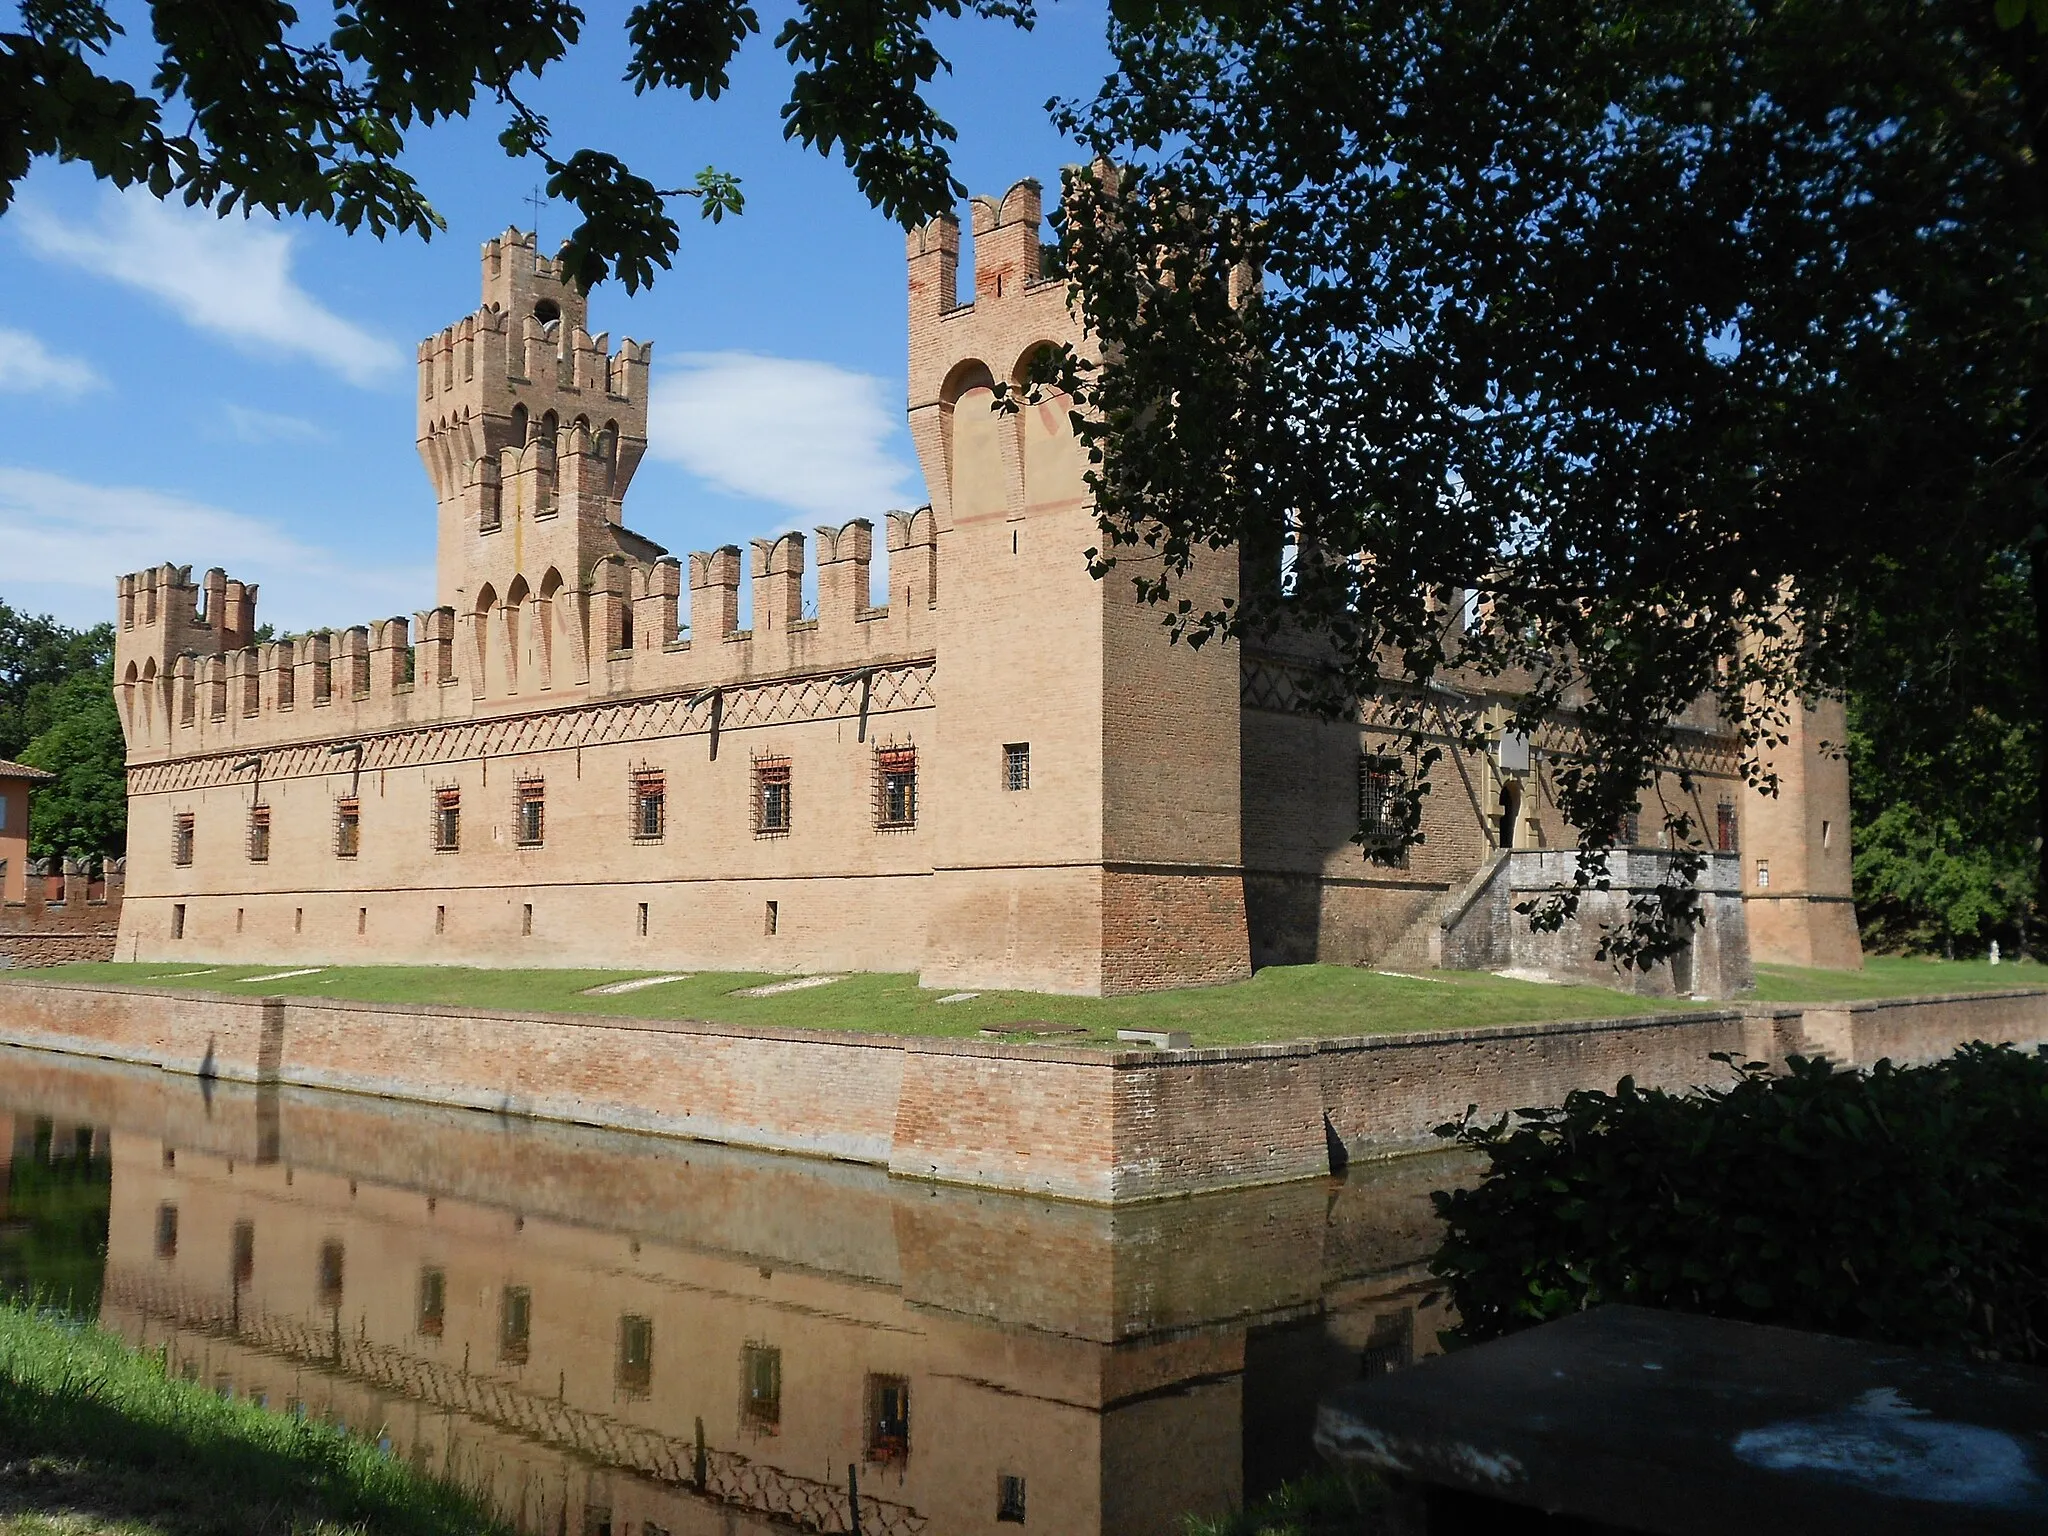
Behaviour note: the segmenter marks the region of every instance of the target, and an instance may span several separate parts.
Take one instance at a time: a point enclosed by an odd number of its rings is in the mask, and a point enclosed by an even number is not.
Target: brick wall
[[[1879,1056],[1927,1060],[1975,1038],[2024,1043],[2048,1040],[2048,991],[2022,991],[1797,1010],[1778,1006],[1171,1052],[1118,1052],[699,1024],[510,1014],[15,980],[0,982],[0,1040],[234,1081],[303,1084],[556,1121],[614,1127],[879,1165],[906,1176],[1108,1204],[1310,1177],[1328,1170],[1324,1118],[1354,1154],[1429,1146],[1433,1127],[1466,1111],[1491,1117],[1633,1075],[1639,1083],[1677,1089],[1726,1079],[1714,1051],[1770,1060],[1796,1050],[1864,1066]]]
[[[0,904],[0,969],[30,969],[113,959],[125,888],[125,860],[107,859],[96,876],[85,863],[74,859],[36,861],[26,874],[21,900]]]

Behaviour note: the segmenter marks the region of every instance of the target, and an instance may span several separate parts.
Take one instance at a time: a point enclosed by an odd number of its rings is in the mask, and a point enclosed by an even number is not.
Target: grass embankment
[[[941,1037],[968,1037],[1023,1019],[1079,1026],[1083,1034],[1052,1037],[1074,1043],[1114,1046],[1118,1029],[1184,1030],[1201,1046],[1640,1014],[1698,1005],[1635,997],[1598,986],[1549,985],[1479,972],[1439,972],[1413,976],[1326,965],[1268,967],[1243,983],[1105,999],[1000,991],[952,995],[919,988],[914,974],[854,973],[822,985],[760,997],[739,996],[742,991],[789,978],[770,975],[707,972],[629,993],[593,995],[591,988],[663,973],[643,970],[507,970],[409,966],[311,968],[274,962],[261,966],[178,963],[79,965],[21,974],[20,979],[92,980],[227,992],[719,1022]],[[1756,999],[1789,1002],[1935,993],[2048,983],[2048,966],[1879,958],[1857,974],[1762,966]]]
[[[29,1536],[208,1536],[212,1533],[373,1533],[377,1536],[448,1536],[504,1530],[471,1498],[327,1427],[217,1398],[200,1386],[165,1378],[157,1355],[135,1352],[111,1334],[17,1305],[0,1303],[0,1532]]]

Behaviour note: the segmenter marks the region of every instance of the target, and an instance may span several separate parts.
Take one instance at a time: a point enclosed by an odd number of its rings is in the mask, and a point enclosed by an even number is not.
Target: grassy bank
[[[20,974],[18,979],[94,980],[240,993],[675,1019],[964,1038],[1022,1019],[1076,1025],[1075,1042],[1113,1045],[1118,1029],[1186,1030],[1198,1046],[1637,1014],[1693,1005],[1634,997],[1601,987],[1548,985],[1478,972],[1439,972],[1413,976],[1326,965],[1268,967],[1246,982],[1101,1000],[1002,990],[962,995],[920,989],[913,974],[855,973],[822,985],[753,998],[740,993],[790,978],[744,973],[700,973],[640,990],[608,994],[591,990],[663,972],[610,970],[506,970],[408,966],[312,968],[274,962],[263,965],[98,963]],[[1761,967],[1756,998],[1768,1001],[1815,1001],[2048,984],[2048,966],[1879,958],[1857,974]]]
[[[502,1530],[469,1498],[331,1429],[218,1398],[197,1385],[166,1379],[154,1354],[137,1354],[112,1335],[16,1305],[0,1305],[0,1530],[30,1536],[208,1536],[212,1533],[374,1533],[379,1536],[449,1536]]]

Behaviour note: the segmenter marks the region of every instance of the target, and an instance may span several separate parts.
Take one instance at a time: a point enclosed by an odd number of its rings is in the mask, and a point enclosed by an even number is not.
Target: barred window
[[[195,833],[195,816],[191,813],[182,813],[173,817],[173,863],[177,866],[190,866],[194,859]]]
[[[908,1379],[898,1376],[871,1375],[866,1378],[867,1419],[866,1456],[870,1462],[888,1463],[905,1461],[910,1448],[909,1387]]]
[[[516,793],[515,834],[517,845],[525,847],[541,846],[544,840],[545,822],[544,815],[545,787],[543,779],[525,779],[518,782]]]
[[[343,858],[356,858],[360,849],[360,809],[358,800],[351,798],[338,801],[335,835],[335,851],[337,856]]]
[[[917,811],[917,773],[915,748],[906,746],[877,747],[875,758],[875,824],[878,829],[909,829],[915,827]]]
[[[1621,817],[1616,833],[1616,846],[1624,848],[1632,848],[1638,846],[1640,841],[1640,818],[1638,812],[1630,811]]]
[[[1736,811],[1732,803],[1722,802],[1717,806],[1716,821],[1716,847],[1719,852],[1734,853],[1739,852],[1739,825]]]
[[[757,836],[788,835],[792,825],[792,778],[790,761],[786,758],[761,758],[754,762],[754,831]]]
[[[746,1427],[758,1433],[775,1433],[779,1427],[782,1384],[782,1360],[779,1348],[759,1343],[749,1343],[743,1346],[742,1363],[742,1414]]]
[[[1003,746],[1003,788],[1007,791],[1022,791],[1030,788],[1030,743],[1008,743]]]
[[[434,833],[436,850],[452,852],[459,849],[460,827],[460,790],[455,788],[444,788],[435,791],[434,808]]]
[[[661,771],[645,770],[633,774],[632,793],[632,816],[633,836],[636,841],[648,842],[661,840],[665,832],[665,777]]]
[[[1406,815],[1408,790],[1400,758],[1385,755],[1363,754],[1359,760],[1358,797],[1359,836],[1368,857],[1383,865],[1390,863],[1406,869],[1408,858]]]
[[[249,820],[248,857],[251,862],[267,862],[270,854],[270,808],[266,805],[258,805],[251,808]]]

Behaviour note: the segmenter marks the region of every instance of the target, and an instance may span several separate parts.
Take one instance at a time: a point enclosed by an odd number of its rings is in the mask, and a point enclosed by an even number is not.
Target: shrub
[[[1461,1319],[1451,1342],[1489,1339],[1604,1302],[1623,1302],[2018,1361],[2043,1360],[2048,1301],[2048,1054],[1978,1044],[1930,1066],[1839,1072],[1823,1061],[1793,1058],[1784,1076],[1749,1063],[1728,1089],[1672,1094],[1621,1081],[1614,1093],[1575,1091],[1560,1108],[1521,1111],[1489,1126],[1463,1122],[1438,1129],[1488,1160],[1479,1187],[1432,1196],[1448,1232],[1432,1261]]]

